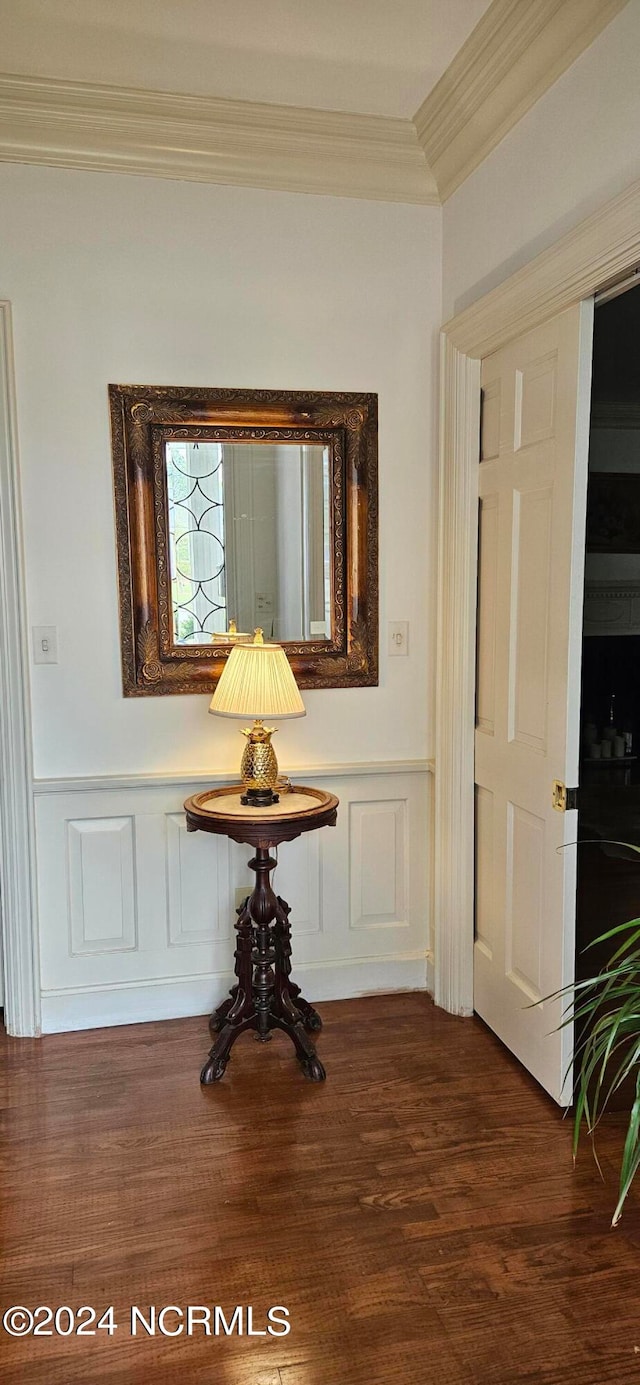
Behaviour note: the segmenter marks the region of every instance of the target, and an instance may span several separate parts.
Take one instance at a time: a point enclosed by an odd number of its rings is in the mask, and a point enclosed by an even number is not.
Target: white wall
[[[31,667],[44,1029],[68,1028],[201,1011],[221,998],[231,971],[230,911],[235,886],[248,878],[241,851],[222,857],[214,842],[184,836],[181,806],[197,775],[236,776],[242,743],[234,724],[207,716],[207,696],[124,699],[121,690],[107,384],[111,382],[378,391],[380,412],[380,687],[305,693],[308,716],[283,728],[278,749],[283,772],[308,764],[353,767],[321,782],[341,795],[338,832],[323,845],[282,848],[283,881],[293,892],[294,951],[315,997],[425,984],[429,928],[429,775],[404,771],[398,761],[419,761],[430,752],[433,677],[434,395],[441,263],[440,210],[3,164],[0,168],[0,296],[13,304],[29,622],[58,627],[59,664]],[[386,659],[386,622],[410,621],[410,656]],[[352,768],[386,761],[377,777]]]
[[[308,693],[306,720],[290,723],[280,741],[284,764],[420,758],[430,751],[433,621],[434,342],[440,319],[440,210],[4,164],[0,169],[0,295],[13,303],[30,622],[59,627],[59,665],[33,668],[34,771],[38,777],[159,771],[236,770],[240,741],[233,724],[211,719],[204,696],[122,699],[120,676],[111,469],[106,386],[108,382],[366,390],[380,393],[380,688]],[[388,620],[410,620],[410,658],[386,660],[385,627]]]
[[[640,176],[640,0],[633,0],[515,127],[445,205],[443,229],[444,259],[444,315],[446,319],[501,281]]]

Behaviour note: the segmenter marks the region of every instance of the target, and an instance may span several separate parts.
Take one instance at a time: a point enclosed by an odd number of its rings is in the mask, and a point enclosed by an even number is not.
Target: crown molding
[[[135,89],[53,79],[0,74],[0,161],[31,163],[318,194],[429,205],[444,202],[629,0],[495,0],[414,117],[410,120]]]
[[[414,118],[410,120],[15,75],[0,74],[0,161],[40,164],[345,197],[429,205],[443,203],[629,1],[625,0],[494,0]]]
[[[609,22],[625,7],[629,0],[494,0],[414,117],[418,138],[435,178],[440,198],[443,203],[474,170],[526,112],[593,41]]]
[[[503,283],[448,321],[442,329],[453,346],[470,357],[484,357],[558,313],[614,284],[640,262],[640,185],[638,181],[512,275]]]
[[[412,121],[407,120],[211,98],[0,74],[0,161],[41,164],[290,191],[430,205],[440,201]]]

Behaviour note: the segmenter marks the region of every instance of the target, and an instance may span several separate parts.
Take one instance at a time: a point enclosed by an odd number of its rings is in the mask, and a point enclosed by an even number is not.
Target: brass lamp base
[[[259,808],[269,806],[279,802],[279,795],[273,792],[278,774],[278,762],[270,740],[275,728],[266,728],[261,720],[256,719],[252,728],[243,729],[242,734],[248,737],[241,763],[241,781],[247,792],[240,798],[243,804]]]

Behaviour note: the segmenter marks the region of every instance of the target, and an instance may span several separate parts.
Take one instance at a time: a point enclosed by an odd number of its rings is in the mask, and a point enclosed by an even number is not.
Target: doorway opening
[[[640,294],[636,283],[595,305],[585,567],[579,792],[576,936],[576,980],[585,979],[606,963],[612,946],[588,947],[603,932],[640,914],[640,856],[618,843],[640,846]]]

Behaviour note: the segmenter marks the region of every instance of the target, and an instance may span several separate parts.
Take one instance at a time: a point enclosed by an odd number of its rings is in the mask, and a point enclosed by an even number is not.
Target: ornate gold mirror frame
[[[371,394],[109,385],[115,497],[123,684],[125,696],[210,692],[220,676],[232,645],[218,644],[178,645],[173,642],[170,596],[168,505],[164,451],[169,440],[320,444],[328,448],[330,461],[330,557],[331,623],[330,639],[284,644],[300,688],[356,687],[378,685],[377,429],[377,395]]]

